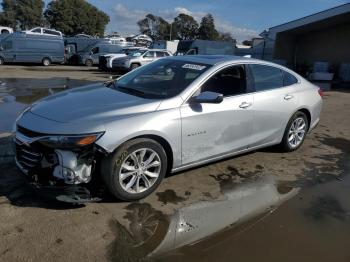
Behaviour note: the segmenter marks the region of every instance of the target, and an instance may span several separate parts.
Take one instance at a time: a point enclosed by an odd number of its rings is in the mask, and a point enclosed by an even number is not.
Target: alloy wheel
[[[297,117],[292,123],[289,130],[288,135],[288,142],[291,148],[295,148],[299,146],[302,142],[304,138],[306,131],[306,124],[304,118],[300,117]]]
[[[161,170],[161,161],[159,155],[153,150],[149,148],[141,148],[131,153],[127,156],[123,162],[119,171],[119,182],[121,186],[126,192],[136,194],[143,192],[147,190],[152,187],[157,180],[160,174]]]

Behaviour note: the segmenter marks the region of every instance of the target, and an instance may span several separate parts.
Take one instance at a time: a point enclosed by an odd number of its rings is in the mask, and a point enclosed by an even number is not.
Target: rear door
[[[252,77],[255,91],[254,94],[254,105],[252,109],[254,113],[254,117],[252,133],[252,142],[250,147],[260,146],[261,145],[278,143],[282,139],[287,122],[298,106],[298,98],[297,94],[298,80],[292,75],[277,67],[259,64],[250,64],[249,67]],[[288,76],[290,81],[286,81]]]
[[[211,158],[232,152],[244,150],[249,146],[252,126],[253,114],[251,110],[253,103],[253,96],[250,92],[250,86],[245,71],[245,65],[236,65],[224,68],[214,75],[203,84],[194,96],[206,91],[209,91],[223,94],[224,98],[222,102],[218,104],[188,102],[181,106],[182,130],[182,164],[189,164],[194,162]]]

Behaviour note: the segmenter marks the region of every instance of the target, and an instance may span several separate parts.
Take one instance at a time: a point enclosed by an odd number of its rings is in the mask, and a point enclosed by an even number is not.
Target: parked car
[[[8,34],[13,33],[13,29],[9,27],[0,26],[0,34]]]
[[[235,53],[235,42],[221,41],[198,40],[182,40],[178,43],[177,50],[177,51],[175,55],[234,55]]]
[[[169,56],[173,56],[172,55],[169,51],[160,49],[140,49],[128,55],[128,56],[113,60],[112,65],[112,69],[118,71],[128,71],[133,70],[141,66],[152,62],[160,58],[161,58]]]
[[[0,65],[7,62],[16,63],[40,63],[44,65],[44,66],[48,66],[52,63],[64,63],[64,44],[62,38],[55,38],[43,35],[35,35],[23,33],[14,33],[0,39]]]
[[[285,67],[264,61],[230,56],[169,56],[132,71],[115,81],[68,90],[51,96],[35,103],[23,111],[15,122],[16,164],[28,177],[33,179],[37,188],[60,195],[72,192],[76,200],[82,189],[95,181],[100,176],[111,193],[117,198],[130,201],[145,197],[155,190],[167,172],[175,172],[268,146],[279,144],[282,150],[288,152],[296,150],[301,146],[307,133],[315,127],[319,121],[322,104],[319,88]]]
[[[146,48],[140,47],[130,47],[122,49],[119,53],[114,53],[102,55],[99,58],[99,69],[102,70],[112,70],[113,65],[113,61],[116,59],[121,59],[119,58],[125,57],[132,54],[132,53],[137,52],[140,50],[147,50]]]
[[[41,27],[37,27],[30,30],[25,31],[25,33],[30,34],[42,35],[53,36],[63,37],[63,34],[59,31],[52,29],[45,28]]]
[[[99,43],[91,47],[86,48],[85,51],[84,51],[77,55],[79,55],[79,64],[83,64],[87,66],[99,65],[99,57],[106,54],[113,53],[117,53],[121,51],[125,46],[124,44],[122,45],[118,44],[118,45],[114,44],[104,43]]]
[[[153,42],[152,38],[149,37],[149,36],[142,34],[141,35],[137,35],[130,38],[130,42],[131,40],[134,44],[134,45],[138,46],[149,47],[151,46]]]

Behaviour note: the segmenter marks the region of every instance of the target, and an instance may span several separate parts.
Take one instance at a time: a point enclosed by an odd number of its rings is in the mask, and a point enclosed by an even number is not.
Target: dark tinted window
[[[261,91],[278,88],[283,87],[283,77],[282,70],[279,69],[274,67],[262,65],[255,64],[251,65],[250,66],[251,70],[254,81],[255,90],[257,91]]]
[[[37,33],[41,33],[41,29],[39,28],[32,30],[32,32]]]
[[[288,86],[298,83],[298,79],[291,74],[287,72],[283,71],[283,84],[284,86]]]
[[[57,36],[61,36],[59,32],[54,31],[46,29],[44,29],[44,33],[47,34],[56,35]]]
[[[216,92],[224,95],[225,96],[239,95],[240,94],[246,93],[246,77],[245,70],[243,64],[238,66],[234,66],[224,69],[216,74],[212,77],[206,82],[204,84],[201,88],[201,92],[207,91]]]
[[[95,47],[93,48],[92,48],[91,52],[92,54],[96,54],[99,53],[99,47]]]
[[[157,51],[156,54],[157,57],[164,57],[165,56],[164,52]]]

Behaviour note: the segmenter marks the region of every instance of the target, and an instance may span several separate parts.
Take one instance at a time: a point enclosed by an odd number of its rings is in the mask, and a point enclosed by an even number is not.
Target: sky
[[[144,17],[148,13],[161,16],[169,22],[180,13],[190,14],[199,22],[202,17],[207,13],[213,14],[218,31],[231,33],[233,37],[240,41],[256,36],[265,29],[327,9],[343,4],[349,3],[349,0],[296,0],[289,1],[279,0],[201,0],[136,0],[86,0],[97,7],[109,15],[111,20],[107,27],[106,31],[109,32],[115,31],[125,35],[139,33],[138,27],[136,22]]]

